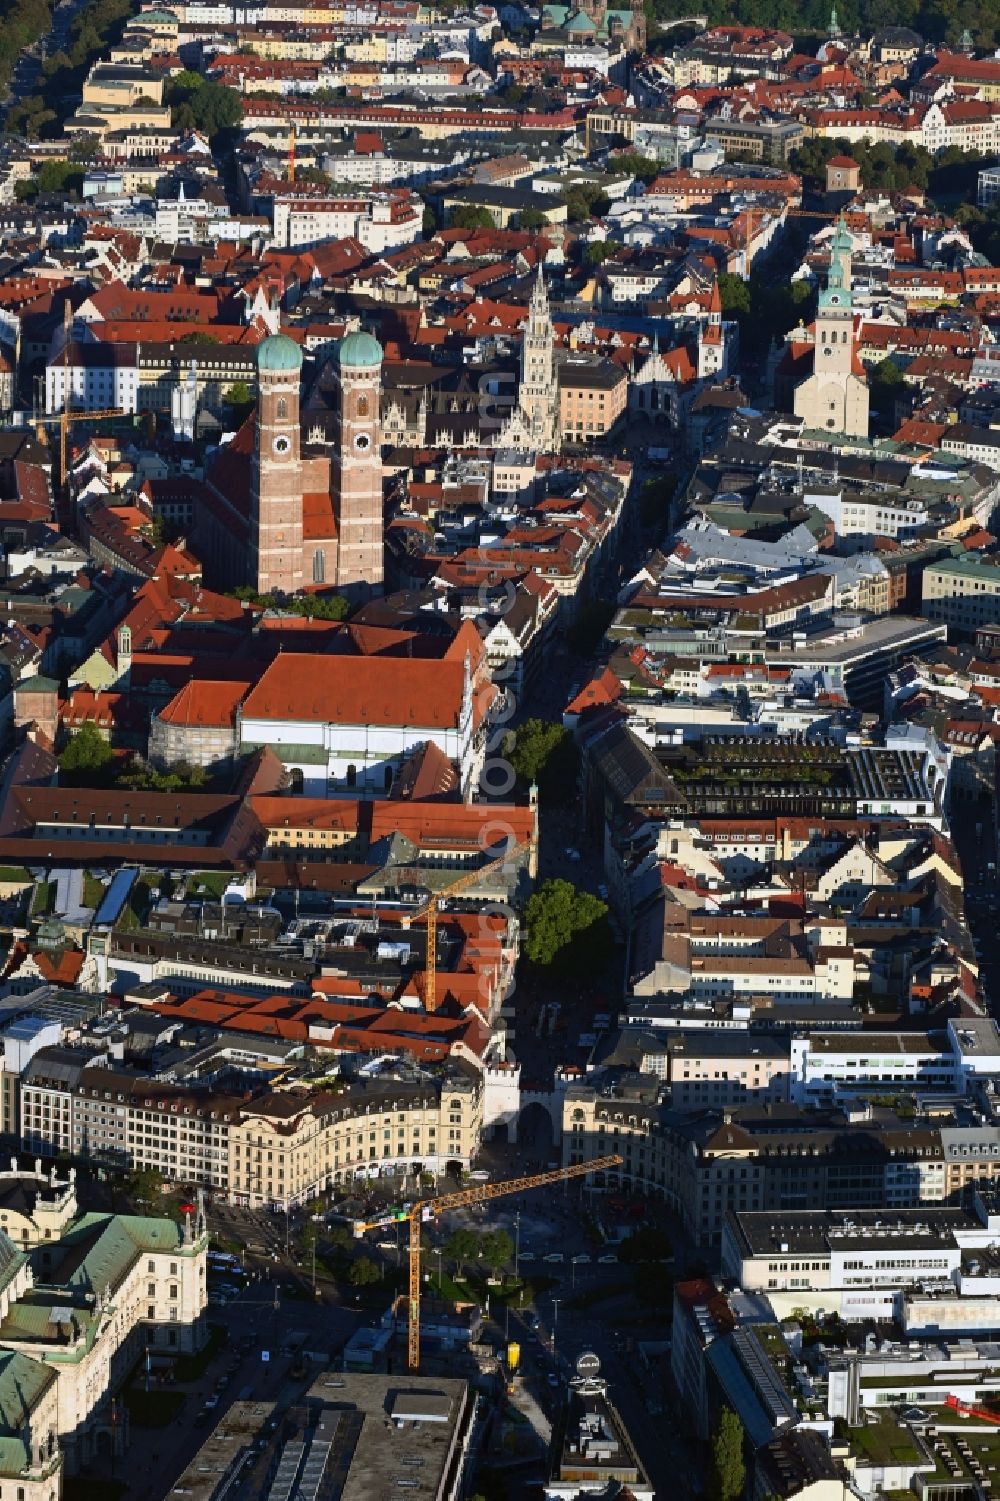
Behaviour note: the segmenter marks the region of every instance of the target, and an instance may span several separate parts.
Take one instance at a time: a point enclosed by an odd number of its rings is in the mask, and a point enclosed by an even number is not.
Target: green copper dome
[[[267,338],[259,345],[257,353],[257,371],[280,372],[298,372],[301,368],[303,360],[302,353],[298,345],[286,335],[278,334]]]
[[[338,346],[337,359],[340,364],[352,367],[376,367],[382,364],[384,356],[383,350],[377,339],[367,332],[354,332],[345,337]]]

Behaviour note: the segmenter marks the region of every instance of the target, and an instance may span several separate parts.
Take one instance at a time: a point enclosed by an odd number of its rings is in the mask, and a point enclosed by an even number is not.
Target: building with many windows
[[[19,1501],[59,1501],[63,1470],[72,1475],[101,1452],[123,1453],[129,1432],[115,1399],[146,1349],[166,1356],[197,1351],[205,1337],[207,1233],[202,1209],[181,1226],[168,1219],[90,1213],[77,1219],[56,1239],[45,1242],[31,1258],[0,1231],[0,1496]]]
[[[484,1093],[478,1069],[457,1063],[435,1073],[391,1069],[321,1089],[279,1088],[251,1098],[180,1087],[106,1067],[78,1049],[56,1048],[41,1051],[28,1065],[21,1087],[21,1136],[27,1150],[47,1154],[70,1153],[79,1160],[124,1169],[154,1169],[173,1182],[200,1185],[225,1193],[233,1203],[286,1209],[337,1185],[384,1175],[468,1170],[478,1149],[482,1130]]]
[[[468,1170],[479,1147],[483,1116],[483,1090],[477,1076],[457,1069],[442,1077],[417,1082],[387,1075],[358,1081],[339,1092],[276,1091],[244,1107],[230,1132],[229,1193],[230,1201],[251,1207],[271,1205],[281,1208],[306,1201],[325,1189],[360,1179],[396,1174]]]
[[[994,558],[965,553],[959,556],[944,558],[927,566],[922,573],[922,609],[931,620],[942,622],[959,632],[971,634],[979,628],[1000,620],[1000,568]]]
[[[614,1076],[599,1069],[565,1091],[562,1108],[562,1161],[572,1164],[603,1153],[621,1153],[622,1168],[599,1176],[598,1187],[623,1186],[662,1196],[681,1219],[687,1233],[701,1246],[719,1246],[727,1212],[776,1211],[820,1204],[831,1210],[897,1209],[958,1202],[965,1189],[995,1181],[1000,1174],[1000,1132],[994,1127],[957,1125],[947,1116],[942,1120],[897,1117],[894,1112],[860,1105],[850,1112],[809,1110],[776,1102],[730,1110],[680,1111],[669,1104],[659,1080],[638,1074]]]

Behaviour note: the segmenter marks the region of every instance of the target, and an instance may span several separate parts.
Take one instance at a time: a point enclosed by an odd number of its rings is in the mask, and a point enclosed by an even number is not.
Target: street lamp
[[[553,1298],[553,1323],[551,1337],[551,1350],[554,1357],[556,1346],[556,1338],[558,1311],[559,1304],[563,1300]]]
[[[514,1266],[515,1280],[518,1280],[519,1270],[519,1241],[520,1219],[520,1212],[518,1209],[515,1214],[515,1245]]]

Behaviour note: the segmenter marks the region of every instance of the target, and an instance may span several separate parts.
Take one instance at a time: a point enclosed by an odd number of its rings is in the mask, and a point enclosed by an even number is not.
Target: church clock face
[[[369,435],[365,433],[358,433],[354,439],[354,447],[358,452],[363,453],[369,450],[371,446],[371,439]]]
[[[291,449],[291,442],[290,438],[284,435],[279,435],[274,438],[272,446],[275,454],[280,457],[289,453]]]

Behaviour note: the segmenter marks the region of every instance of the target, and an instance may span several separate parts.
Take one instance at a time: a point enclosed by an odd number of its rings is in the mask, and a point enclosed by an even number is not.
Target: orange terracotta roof
[[[610,667],[605,667],[597,676],[590,680],[570,702],[566,707],[566,714],[580,714],[589,708],[607,706],[621,697],[624,685]]]
[[[371,840],[400,832],[420,848],[468,844],[489,848],[510,832],[518,843],[527,842],[533,835],[534,817],[529,808],[508,804],[503,805],[487,804],[479,806],[456,803],[399,803],[394,801],[371,804]]]
[[[265,828],[311,828],[356,833],[358,826],[359,804],[357,800],[255,795],[248,799],[253,812]]]
[[[232,682],[201,679],[191,679],[158,714],[163,723],[183,726],[202,725],[217,727],[228,727],[234,724],[237,709],[249,686],[247,681]]]
[[[244,720],[262,719],[351,724],[454,728],[458,725],[464,686],[464,674],[462,662],[434,662],[386,657],[350,658],[307,654],[284,654],[268,667],[243,703]]]

